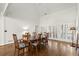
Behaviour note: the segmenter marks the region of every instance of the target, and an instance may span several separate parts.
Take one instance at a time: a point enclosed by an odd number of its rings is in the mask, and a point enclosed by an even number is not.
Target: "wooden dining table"
[[[23,39],[23,41],[25,44],[26,46],[28,43],[28,51],[30,55],[32,52],[32,56],[35,52],[33,54],[33,50],[35,50],[37,55],[38,55],[38,46],[37,48],[38,44],[36,41],[38,40],[33,39],[35,40],[29,40]],[[35,47],[35,49],[32,48]]]
[[[33,38],[32,39],[29,39],[30,38],[30,36],[29,37],[27,35],[23,35],[23,42],[27,45],[28,44],[28,50],[30,53],[33,51],[33,48],[36,48],[34,49],[36,51],[36,53],[38,55],[38,46],[40,46],[42,41],[44,40],[46,41],[44,37],[41,38],[41,34],[39,34],[39,36],[37,36],[38,37],[38,39],[37,38],[36,39],[35,38],[33,39]],[[43,42],[44,45],[46,44]],[[27,37],[28,37],[28,38]]]

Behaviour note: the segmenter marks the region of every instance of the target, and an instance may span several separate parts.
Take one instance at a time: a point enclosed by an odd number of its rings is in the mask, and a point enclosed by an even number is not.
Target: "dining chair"
[[[16,50],[18,50],[18,55],[20,55],[20,51],[23,50],[23,56],[24,54],[24,49],[28,47],[29,46],[27,46],[22,42],[20,42],[22,41],[17,39],[17,35],[15,34],[13,34],[13,37],[15,48],[14,56],[16,54]]]
[[[44,40],[43,41],[45,45],[48,44],[48,33],[45,33],[45,37],[43,38]]]
[[[31,51],[35,53],[36,52],[36,55],[38,55],[38,43],[40,42],[38,41],[38,34],[34,34],[33,40],[31,40],[30,45],[31,45],[33,51]],[[35,52],[34,51],[35,51]]]

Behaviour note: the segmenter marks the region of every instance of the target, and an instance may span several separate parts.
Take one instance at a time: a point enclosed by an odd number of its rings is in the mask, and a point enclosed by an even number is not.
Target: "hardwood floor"
[[[71,45],[65,42],[62,42],[53,40],[49,40],[48,43],[48,44],[45,48],[45,46],[40,48],[39,50],[38,48],[38,55],[37,55],[34,50],[32,54],[31,52],[30,55],[26,50],[25,55],[25,56],[77,56],[78,55],[78,51],[76,51],[75,47],[71,47]],[[0,49],[0,55],[5,56],[14,56],[14,44],[8,44],[10,45],[1,46]],[[17,56],[17,53],[16,54]]]

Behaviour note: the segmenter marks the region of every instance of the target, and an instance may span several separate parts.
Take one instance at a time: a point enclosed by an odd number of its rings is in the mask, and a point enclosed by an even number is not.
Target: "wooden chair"
[[[44,37],[45,41],[43,42],[48,43],[48,33],[45,33],[45,39]]]
[[[35,50],[34,54],[36,51],[36,55],[38,55],[38,42],[39,44],[38,40],[38,36],[39,35],[35,34],[33,40],[31,40],[30,44],[32,48],[33,52]],[[36,36],[37,36],[37,37],[36,38]]]
[[[38,48],[40,49],[45,47],[47,42],[48,42],[48,36],[46,32],[44,37],[42,37],[42,33],[41,33],[39,34],[38,35]]]
[[[48,33],[46,33],[45,38],[45,44],[48,44]]]
[[[18,50],[18,55],[20,55],[20,50],[23,50],[23,56],[24,54],[24,49],[28,47],[29,46],[27,46],[22,42],[20,42],[22,41],[17,39],[17,35],[15,34],[13,34],[13,37],[15,46],[15,50],[14,55],[16,54],[16,50]]]

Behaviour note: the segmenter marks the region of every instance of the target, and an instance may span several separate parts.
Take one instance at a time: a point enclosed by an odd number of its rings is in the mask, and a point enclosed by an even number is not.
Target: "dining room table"
[[[35,50],[37,55],[38,55],[38,46],[37,48],[38,44],[38,43],[36,39],[30,39],[26,40],[28,39],[23,39],[23,41],[27,47],[28,44],[28,51],[30,55],[32,52],[32,56],[35,52],[32,51]],[[36,49],[33,49],[34,48]]]

